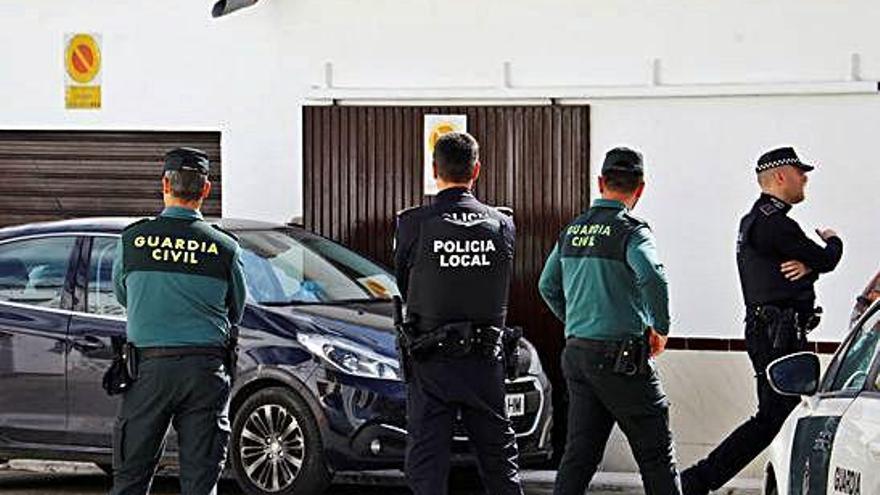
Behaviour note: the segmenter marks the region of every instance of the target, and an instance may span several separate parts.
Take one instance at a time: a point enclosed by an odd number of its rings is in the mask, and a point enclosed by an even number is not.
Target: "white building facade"
[[[873,212],[880,208],[877,131],[880,127],[880,30],[880,5],[869,0],[689,1],[461,0],[262,0],[252,7],[218,19],[210,17],[211,1],[96,2],[7,0],[0,2],[0,42],[6,48],[0,66],[0,130],[220,130],[223,161],[223,214],[283,222],[303,214],[302,106],[306,104],[590,105],[591,181],[607,149],[625,143],[645,154],[648,188],[636,213],[650,221],[669,274],[674,335],[741,338],[743,310],[734,257],[737,222],[759,194],[753,170],[758,155],[774,146],[793,145],[807,162],[818,166],[810,176],[807,201],[791,212],[807,230],[825,225],[837,229],[844,241],[844,258],[835,273],[822,277],[817,288],[826,318],[814,338],[835,341],[843,335],[854,297],[879,266],[874,250],[880,239]],[[101,34],[103,105],[98,111],[64,109],[64,35],[81,32]],[[705,450],[731,423],[686,441],[683,458]],[[732,376],[749,374],[744,354],[732,360]],[[730,421],[743,417],[751,406],[741,405]],[[747,376],[740,387],[743,394],[752,394]]]

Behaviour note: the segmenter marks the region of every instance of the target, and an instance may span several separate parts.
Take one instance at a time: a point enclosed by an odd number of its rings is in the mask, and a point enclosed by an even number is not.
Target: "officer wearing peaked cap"
[[[230,334],[243,315],[245,291],[239,244],[231,235],[205,222],[199,210],[212,186],[208,180],[209,160],[205,152],[190,148],[178,148],[166,153],[162,181],[165,208],[158,217],[134,223],[125,229],[119,242],[113,269],[114,288],[118,300],[127,310],[127,335],[132,383],[124,392],[114,431],[113,457],[114,479],[112,495],[142,495],[148,492],[169,425],[173,424],[178,433],[181,491],[188,495],[216,494],[216,485],[225,461],[229,430],[228,410],[230,387]]]
[[[616,422],[626,436],[640,470],[647,495],[679,495],[680,489],[672,434],[669,428],[669,405],[652,359],[664,350],[670,325],[666,276],[657,254],[653,234],[646,223],[630,214],[640,198],[645,186],[642,154],[628,148],[614,148],[606,154],[599,180],[600,197],[562,231],[546,262],[539,281],[540,293],[551,310],[565,325],[566,344],[560,359],[569,397],[568,428],[565,448],[557,474],[554,491],[555,495],[583,495],[601,461],[612,428]]]
[[[792,147],[781,147],[762,154],[755,169],[762,193],[749,212],[740,222],[737,244],[737,262],[746,308],[745,335],[747,350],[755,372],[758,396],[758,412],[732,433],[704,459],[682,473],[683,494],[688,495],[704,495],[719,488],[732,478],[767,447],[799,400],[777,394],[771,389],[765,373],[767,365],[774,360],[806,348],[806,334],[817,325],[821,308],[816,307],[814,285],[820,274],[832,271],[842,257],[842,241],[832,229],[816,229],[825,245],[819,245],[807,236],[797,223],[787,215],[792,206],[804,201],[807,174],[815,168],[802,162]]]
[[[522,495],[517,463],[517,443],[506,410],[504,382],[505,371],[500,347],[505,321],[514,247],[514,225],[511,217],[478,201],[470,191],[480,172],[477,141],[467,133],[448,133],[437,140],[434,152],[435,177],[440,191],[431,205],[406,210],[398,215],[395,258],[397,281],[407,303],[407,326],[414,342],[402,351],[413,357],[408,373],[407,400],[408,431],[405,469],[408,482],[415,495],[446,495],[454,424],[459,416],[475,449],[482,479],[489,493],[496,495]]]

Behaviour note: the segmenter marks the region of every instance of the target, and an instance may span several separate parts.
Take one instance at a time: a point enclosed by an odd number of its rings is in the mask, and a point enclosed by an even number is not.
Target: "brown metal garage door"
[[[562,342],[562,328],[541,300],[537,290],[537,282],[544,262],[561,228],[586,206],[588,201],[589,111],[587,107],[305,107],[304,112],[304,221],[307,227],[391,265],[394,212],[406,207],[426,203],[430,199],[423,196],[423,115],[428,114],[467,114],[469,131],[481,142],[481,159],[485,166],[477,185],[477,197],[490,204],[514,207],[517,228],[517,251],[511,297],[510,322],[525,326],[527,335],[542,351],[542,360],[552,376],[558,378],[557,364]]]
[[[204,206],[205,215],[220,216],[221,210],[220,132],[116,132],[56,131],[0,131],[0,227],[36,221],[89,216],[154,215],[162,208],[162,198],[159,186],[162,158],[166,151],[177,146],[192,146],[206,150],[212,163],[210,179],[215,184],[211,196]]]

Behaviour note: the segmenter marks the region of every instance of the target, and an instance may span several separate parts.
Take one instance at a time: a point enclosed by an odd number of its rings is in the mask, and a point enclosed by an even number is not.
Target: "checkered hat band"
[[[797,164],[801,162],[796,158],[784,158],[782,159],[776,160],[769,162],[764,163],[757,166],[757,171],[759,172],[763,171],[780,166],[791,164]]]

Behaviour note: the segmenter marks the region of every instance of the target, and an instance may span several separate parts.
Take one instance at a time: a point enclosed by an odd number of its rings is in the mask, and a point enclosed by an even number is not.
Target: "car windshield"
[[[241,246],[249,299],[261,304],[294,304],[327,303],[372,300],[388,300],[399,293],[394,277],[379,265],[328,239],[293,229],[277,229],[273,230],[246,230],[237,232]]]

